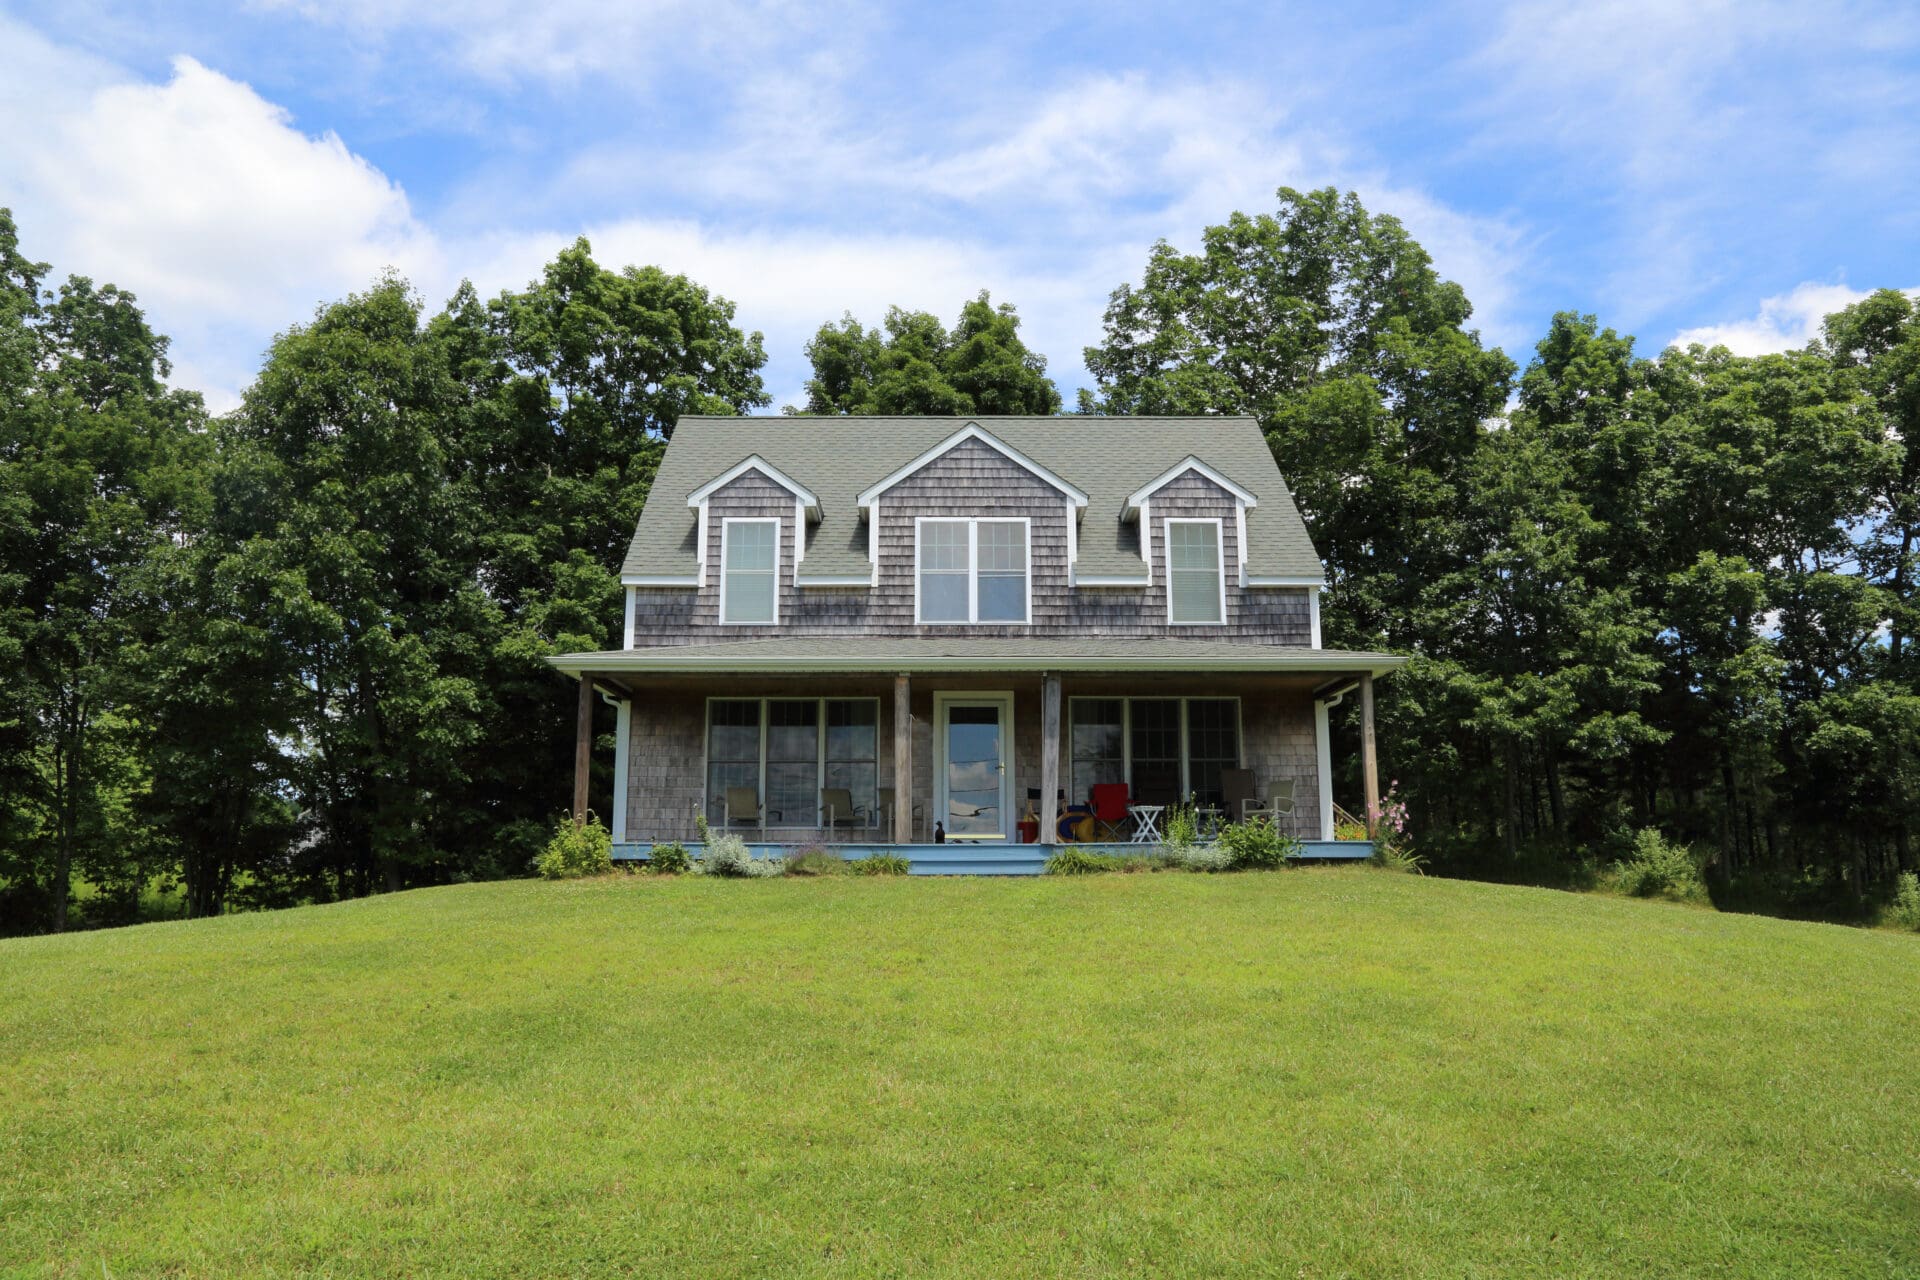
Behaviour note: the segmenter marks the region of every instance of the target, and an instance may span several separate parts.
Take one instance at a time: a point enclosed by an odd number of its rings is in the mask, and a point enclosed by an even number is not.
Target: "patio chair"
[[[1098,832],[1110,840],[1118,841],[1121,837],[1120,825],[1128,820],[1129,789],[1126,783],[1096,783],[1090,787],[1090,801]]]
[[[737,826],[758,827],[764,836],[767,815],[761,808],[757,788],[750,786],[731,786],[726,788],[723,806],[723,830]],[[772,815],[777,822],[782,816],[776,812]]]
[[[859,829],[870,825],[870,813],[865,807],[856,805],[853,800],[850,788],[822,788],[821,795],[821,807],[824,818],[824,829],[830,834],[836,830],[846,828]]]
[[[1246,821],[1254,817],[1264,817],[1270,820],[1293,813],[1295,783],[1293,779],[1282,779],[1273,783],[1266,797],[1260,796],[1252,769],[1235,768],[1222,770],[1222,788],[1229,821]]]

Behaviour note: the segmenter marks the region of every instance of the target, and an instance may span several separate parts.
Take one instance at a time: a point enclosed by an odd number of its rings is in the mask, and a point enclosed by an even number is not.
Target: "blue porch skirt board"
[[[1152,846],[1123,843],[1092,843],[1053,847],[995,842],[985,843],[906,844],[837,844],[829,848],[850,861],[876,853],[898,853],[908,858],[913,875],[1042,875],[1046,859],[1053,852],[1066,847],[1111,854],[1137,854],[1151,851]],[[1370,841],[1302,841],[1304,860],[1356,860],[1370,857],[1374,848]],[[619,843],[612,848],[615,861],[644,861],[650,856],[651,843]],[[782,857],[806,845],[802,844],[750,843],[749,848],[755,857]],[[684,846],[697,858],[703,845],[691,841]]]

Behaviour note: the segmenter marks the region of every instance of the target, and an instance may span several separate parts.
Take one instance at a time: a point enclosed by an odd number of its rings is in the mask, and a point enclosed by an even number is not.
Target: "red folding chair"
[[[1125,782],[1095,784],[1091,787],[1090,798],[1094,818],[1108,840],[1121,840],[1120,824],[1128,820],[1129,787]]]

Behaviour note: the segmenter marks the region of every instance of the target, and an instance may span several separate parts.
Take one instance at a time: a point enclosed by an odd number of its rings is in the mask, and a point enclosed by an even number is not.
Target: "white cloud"
[[[196,375],[216,407],[231,405],[269,334],[309,315],[316,304],[367,284],[389,265],[426,280],[442,273],[434,236],[415,219],[401,189],[330,133],[310,137],[248,86],[181,56],[166,84],[114,81],[97,65],[83,83],[50,85],[32,110],[33,128],[9,110],[11,139],[0,153],[0,178],[11,191],[28,253],[53,262],[57,279],[71,271],[132,289],[158,329],[174,337],[179,382]]]
[[[262,7],[290,10],[315,23],[346,29],[360,39],[384,40],[406,32],[426,35],[423,53],[445,57],[475,75],[491,81],[569,80],[594,73],[640,78],[692,62],[738,62],[808,31],[843,34],[848,4],[802,6],[771,0],[551,0],[531,5],[518,0],[479,0],[457,5],[438,0],[266,0]]]
[[[1804,346],[1820,334],[1821,321],[1827,316],[1867,297],[1866,293],[1843,284],[1803,282],[1788,292],[1763,299],[1753,317],[1681,330],[1673,339],[1671,345],[1725,346],[1736,355],[1747,356],[1781,352]]]

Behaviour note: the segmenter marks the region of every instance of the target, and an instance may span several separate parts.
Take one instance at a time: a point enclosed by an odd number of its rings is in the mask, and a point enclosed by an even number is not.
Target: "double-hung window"
[[[1022,624],[1029,622],[1030,568],[1029,523],[1025,518],[920,518],[916,523],[916,618],[919,623]]]
[[[729,519],[722,523],[722,575],[720,599],[720,621],[724,624],[772,624],[777,622],[779,521],[775,519]]]
[[[1225,609],[1221,521],[1214,519],[1169,519],[1165,523],[1169,619],[1170,625],[1217,625],[1223,623]]]

